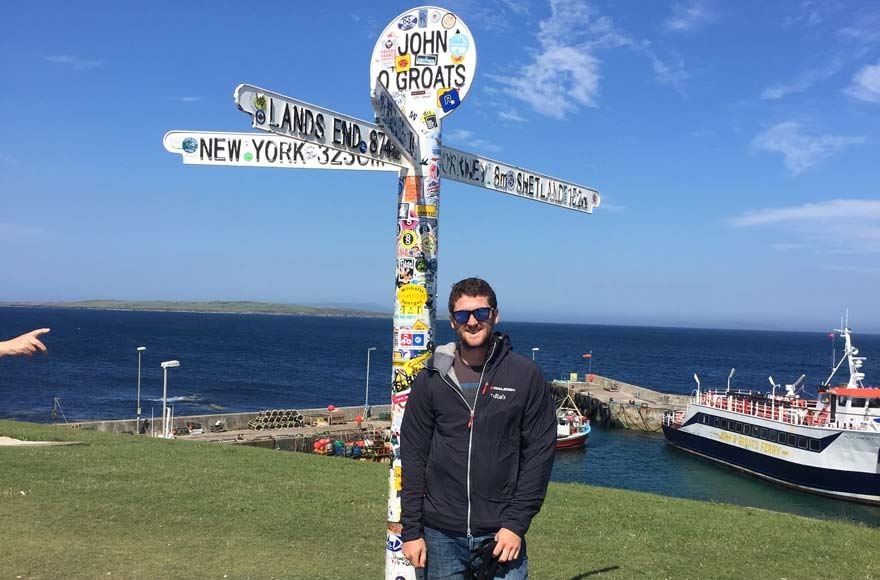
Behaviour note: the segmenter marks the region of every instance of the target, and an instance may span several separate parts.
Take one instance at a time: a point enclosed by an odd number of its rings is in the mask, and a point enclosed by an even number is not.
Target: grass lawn
[[[383,578],[384,569],[384,522],[386,509],[387,465],[235,446],[110,435],[0,420],[0,435],[36,440],[79,440],[85,445],[50,447],[0,447],[0,578]],[[528,537],[532,579],[714,578],[815,578],[880,579],[880,529],[750,509],[572,484],[551,484],[545,507],[535,521]]]

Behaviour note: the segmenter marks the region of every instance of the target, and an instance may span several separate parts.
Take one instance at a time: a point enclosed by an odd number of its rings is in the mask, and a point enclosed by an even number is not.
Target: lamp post
[[[536,355],[536,353],[541,349],[538,347],[534,347],[531,349],[532,353],[532,360],[535,361]]]
[[[162,438],[169,438],[170,430],[170,426],[167,421],[167,386],[168,368],[175,368],[180,366],[180,362],[176,360],[162,362],[160,365],[162,367],[164,376],[163,381],[163,391],[162,406],[163,412],[162,417]]]
[[[372,351],[376,350],[376,347],[369,347],[367,350],[366,380],[364,414],[364,418],[370,418],[371,414],[369,403],[369,391],[370,369],[370,355]]]
[[[141,384],[141,358],[142,352],[146,350],[146,346],[140,346],[136,349],[138,356],[138,368],[137,391],[136,421],[135,430],[135,434],[139,434],[140,430],[141,410],[140,398]]]

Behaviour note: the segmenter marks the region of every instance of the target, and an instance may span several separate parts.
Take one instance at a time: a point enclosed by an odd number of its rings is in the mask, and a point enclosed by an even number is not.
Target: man
[[[438,347],[424,369],[416,377],[408,400],[401,429],[403,555],[417,568],[424,568],[426,578],[468,578],[481,566],[501,566],[491,577],[514,579],[527,578],[527,560],[524,536],[543,502],[552,466],[556,437],[555,412],[542,371],[529,358],[513,352],[507,335],[492,332],[500,319],[496,296],[489,283],[475,277],[454,284],[449,299],[450,321],[459,341]],[[486,546],[496,541],[490,555]]]
[[[0,342],[0,357],[10,355],[31,355],[38,350],[44,352],[48,350],[38,337],[51,331],[47,328],[43,328],[34,330],[9,340]]]

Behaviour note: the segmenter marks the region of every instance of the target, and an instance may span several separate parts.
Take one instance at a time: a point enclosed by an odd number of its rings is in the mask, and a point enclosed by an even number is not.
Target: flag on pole
[[[829,333],[829,338],[833,339],[835,338],[835,334],[833,333]]]
[[[592,357],[592,353],[586,353],[581,356],[586,359],[590,359]]]

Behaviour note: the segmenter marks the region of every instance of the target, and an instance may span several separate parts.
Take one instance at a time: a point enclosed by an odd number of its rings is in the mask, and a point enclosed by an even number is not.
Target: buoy
[[[589,374],[588,377],[588,381],[592,383],[594,380],[595,376],[593,374]]]

